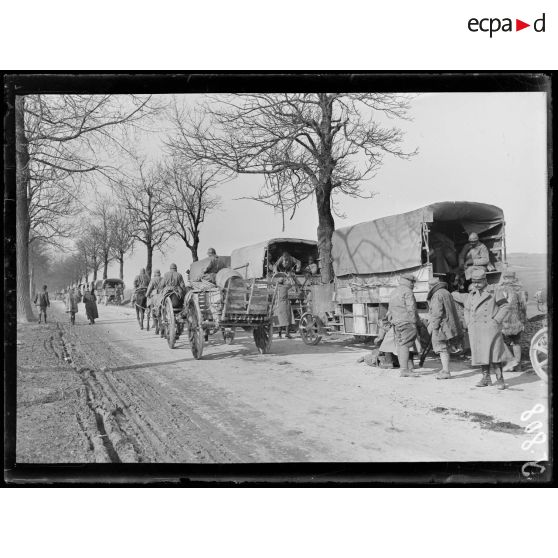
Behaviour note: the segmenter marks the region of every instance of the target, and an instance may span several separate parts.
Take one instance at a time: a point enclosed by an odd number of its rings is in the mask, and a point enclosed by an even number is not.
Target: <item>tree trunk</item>
[[[16,148],[16,257],[17,267],[16,271],[17,293],[17,322],[28,322],[35,319],[31,305],[29,287],[29,246],[30,224],[28,204],[29,170],[29,155],[27,139],[25,135],[24,120],[24,97],[16,95],[15,106]]]
[[[97,281],[98,265],[94,265],[93,270],[93,281],[95,282]]]
[[[199,237],[197,229],[194,233],[192,245],[190,249],[192,256],[192,258],[193,262],[194,262],[198,261],[199,257],[198,256],[198,249],[200,240]]]
[[[33,301],[36,290],[34,272],[34,267],[32,262],[30,262],[29,267],[29,275],[30,279],[29,283],[30,295],[30,300]]]
[[[151,245],[147,245],[147,259],[146,272],[149,277],[151,277],[152,265],[153,248]]]
[[[103,275],[103,279],[107,279],[108,277],[108,254],[105,254],[104,257],[104,264]]]
[[[119,277],[123,282],[124,276],[124,272],[123,274],[124,268],[124,254],[122,253],[119,258]]]
[[[332,244],[332,235],[335,229],[335,225],[331,209],[331,191],[324,187],[325,193],[317,193],[316,200],[317,200],[318,222],[317,235],[321,277],[323,283],[330,283],[333,279],[333,271],[331,254]]]

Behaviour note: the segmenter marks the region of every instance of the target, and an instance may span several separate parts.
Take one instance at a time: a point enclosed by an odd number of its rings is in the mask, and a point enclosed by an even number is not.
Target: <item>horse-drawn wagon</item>
[[[104,305],[113,304],[118,305],[122,303],[124,290],[125,286],[123,281],[119,279],[103,279],[97,281],[95,285],[96,295],[99,303]]]
[[[468,202],[439,202],[410,212],[386,217],[335,230],[332,239],[332,260],[335,279],[331,285],[311,285],[309,296],[309,312],[303,316],[301,334],[305,342],[317,343],[322,333],[332,331],[356,336],[375,337],[380,333],[380,326],[387,313],[390,295],[399,282],[400,274],[411,273],[417,278],[414,289],[419,314],[427,314],[428,281],[434,276],[438,276],[449,283],[450,290],[465,290],[462,271],[459,267],[458,256],[468,241],[468,234],[475,232],[488,250],[490,259],[486,276],[490,286],[497,284],[506,261],[504,214],[500,208],[487,204]]]
[[[231,255],[231,268],[239,273],[243,278],[252,280],[257,283],[273,285],[277,283],[280,277],[289,287],[288,293],[293,325],[300,327],[301,317],[308,312],[308,295],[310,286],[320,280],[319,275],[313,275],[306,270],[311,261],[318,262],[317,242],[312,240],[293,238],[274,238],[266,241],[234,250]],[[284,251],[301,263],[299,267],[295,266],[289,271],[277,271],[275,265],[281,257]]]
[[[160,325],[163,336],[167,338],[170,348],[174,347],[177,338],[187,329],[190,346],[194,358],[200,359],[203,353],[204,343],[209,340],[209,335],[221,332],[224,341],[229,344],[234,336],[234,329],[240,327],[248,331],[252,331],[255,343],[261,353],[266,353],[270,351],[272,340],[272,327],[273,311],[276,289],[265,283],[258,283],[254,280],[245,280],[229,268],[225,268],[217,273],[216,285],[203,280],[192,280],[196,276],[190,271],[191,280],[183,302],[175,294],[163,295],[161,304]]]

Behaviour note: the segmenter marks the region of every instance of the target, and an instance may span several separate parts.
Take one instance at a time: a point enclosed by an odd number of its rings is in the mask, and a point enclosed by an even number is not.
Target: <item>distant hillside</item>
[[[531,300],[536,291],[547,286],[547,254],[509,253],[507,257],[510,270],[516,271],[518,277],[525,287],[529,294]]]

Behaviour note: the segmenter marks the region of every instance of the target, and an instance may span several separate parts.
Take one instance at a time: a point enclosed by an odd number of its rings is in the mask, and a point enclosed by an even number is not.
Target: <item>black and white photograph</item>
[[[13,403],[5,449],[13,456],[12,479],[36,466],[78,475],[90,466],[105,465],[107,478],[122,466],[249,465],[256,478],[260,466],[371,465],[389,481],[390,463],[407,469],[406,482],[413,482],[412,464],[422,464],[422,473],[477,462],[479,471],[497,471],[486,481],[497,481],[501,464],[516,482],[544,482],[551,470],[551,398],[549,269],[550,231],[549,173],[551,136],[550,79],[543,74],[461,75],[455,83],[445,74],[360,75],[361,81],[339,74],[255,75],[200,75],[172,80],[164,75],[124,80],[120,75],[10,76],[12,99],[5,121],[6,200],[5,247],[5,331],[14,357],[5,387]],[[461,482],[476,478],[472,467]]]

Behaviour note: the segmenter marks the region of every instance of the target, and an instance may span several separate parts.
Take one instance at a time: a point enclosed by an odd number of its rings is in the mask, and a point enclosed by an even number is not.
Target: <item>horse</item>
[[[144,320],[145,312],[147,308],[147,298],[146,293],[147,289],[145,288],[139,288],[136,290],[135,301],[136,314],[137,320],[140,326],[140,329],[144,330]],[[148,311],[147,324],[147,328],[149,331],[149,313]]]

